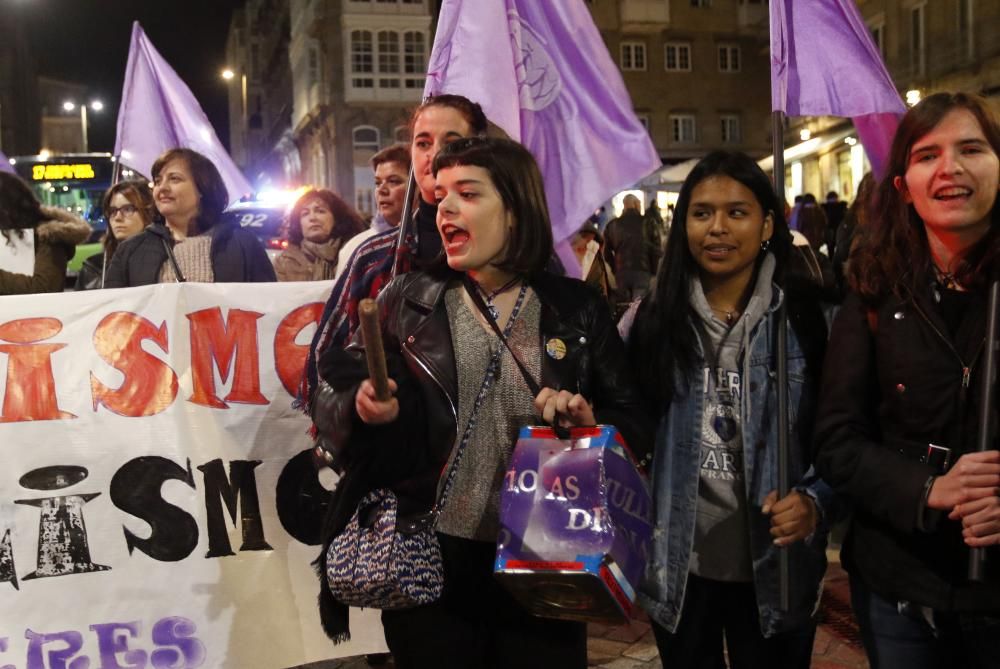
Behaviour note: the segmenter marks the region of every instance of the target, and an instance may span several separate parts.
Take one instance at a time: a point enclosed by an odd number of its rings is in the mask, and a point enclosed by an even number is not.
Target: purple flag
[[[8,172],[9,173],[14,174],[16,173],[6,155],[0,150],[0,171]]]
[[[898,118],[906,109],[853,0],[772,0],[770,5],[772,109],[782,111],[791,116],[831,116],[852,117],[873,166],[878,173],[885,161]]]
[[[138,22],[134,22],[118,120],[115,153],[123,163],[147,175],[155,159],[167,149],[181,147],[192,149],[208,157],[218,169],[226,185],[230,203],[252,191],[249,183],[221,144],[211,124],[189,88],[156,50],[146,36]]]
[[[557,249],[568,272],[579,275],[579,264],[566,242],[602,202],[660,167],[661,162],[645,128],[634,113],[628,92],[583,1],[485,0],[478,2],[444,0],[428,69],[424,95],[447,93],[463,95],[481,104],[488,118],[534,154],[543,175]]]

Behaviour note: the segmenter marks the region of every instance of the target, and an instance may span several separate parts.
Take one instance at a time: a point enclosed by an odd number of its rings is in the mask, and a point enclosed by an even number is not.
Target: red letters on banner
[[[258,312],[230,309],[225,324],[219,307],[187,314],[190,326],[192,377],[194,387],[190,402],[215,408],[228,408],[228,404],[216,395],[213,363],[217,363],[223,383],[228,379],[234,356],[236,360],[233,382],[225,401],[252,404],[267,404],[268,400],[260,392],[259,356],[257,332],[257,320],[264,315]]]
[[[125,378],[117,388],[107,386],[91,371],[90,384],[94,412],[100,406],[125,417],[151,416],[162,412],[175,401],[178,391],[178,376],[170,366],[143,348],[144,340],[169,353],[169,334],[165,322],[158,327],[141,315],[126,312],[114,312],[104,317],[94,331],[93,349],[109,365],[120,372]],[[227,402],[266,404],[270,401],[261,392],[259,361],[258,321],[264,314],[231,308],[224,322],[221,308],[216,307],[187,314],[190,325],[191,370],[193,391],[189,401],[204,406],[222,409],[229,408]],[[37,317],[0,323],[0,355],[7,355],[6,381],[0,423],[40,420],[72,419],[78,417],[59,408],[51,357],[54,353],[68,347],[69,343],[46,342],[62,332],[63,324],[55,318]],[[285,316],[276,329],[273,342],[276,373],[289,395],[295,396],[309,345],[295,342],[302,331],[319,320],[323,304],[311,303],[297,308]],[[232,376],[231,389],[224,399],[217,396],[214,370],[216,366],[224,383]]]
[[[166,322],[157,328],[148,320],[130,312],[115,312],[103,318],[94,333],[93,341],[95,350],[105,362],[124,374],[125,379],[117,389],[108,388],[91,372],[90,380],[94,411],[101,405],[117,414],[129,417],[150,416],[162,412],[174,401],[178,391],[178,377],[168,365],[142,349],[142,341],[152,341],[165,352],[169,352],[168,337]]]
[[[62,329],[62,323],[55,318],[30,318],[17,320],[0,325],[0,339],[9,343],[0,344],[0,354],[8,354],[6,386],[0,423],[39,420],[69,419],[77,416],[58,409],[51,359],[52,353],[68,346],[64,344],[41,344],[37,342],[55,337]]]

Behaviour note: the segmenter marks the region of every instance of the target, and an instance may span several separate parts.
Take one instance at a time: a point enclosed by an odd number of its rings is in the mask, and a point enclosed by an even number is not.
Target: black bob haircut
[[[553,253],[553,241],[550,218],[541,174],[533,155],[519,143],[506,139],[486,137],[470,137],[454,141],[442,148],[434,159],[433,168],[435,177],[441,169],[462,166],[479,167],[486,170],[506,209],[513,217],[514,225],[508,240],[506,256],[496,265],[501,269],[531,277],[545,269]]]

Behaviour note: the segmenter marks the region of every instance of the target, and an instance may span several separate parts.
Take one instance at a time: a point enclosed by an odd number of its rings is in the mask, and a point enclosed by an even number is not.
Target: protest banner
[[[309,456],[308,418],[289,407],[330,282],[266,284],[167,284],[125,289],[3,298],[0,319],[0,445],[4,452],[0,488],[0,667],[11,669],[218,667],[277,669],[330,658],[385,650],[377,611],[352,612],[352,641],[334,647],[321,631],[316,602],[320,584],[310,563],[318,554],[320,514],[335,477],[317,474]]]

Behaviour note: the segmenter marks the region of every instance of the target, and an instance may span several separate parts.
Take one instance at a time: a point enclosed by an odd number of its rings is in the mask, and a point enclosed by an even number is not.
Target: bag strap
[[[506,337],[490,313],[478,289],[473,283],[472,279],[466,274],[463,280],[463,284],[471,299],[485,319],[506,347],[520,370],[533,396],[537,397],[541,390],[540,384],[531,376],[526,367],[511,347]],[[514,319],[513,312],[506,328],[510,332],[510,325]],[[522,296],[525,289],[525,284],[522,284]]]
[[[168,256],[169,261],[170,261],[175,273],[176,282],[182,283],[186,282],[186,279],[180,268],[173,252],[172,246],[168,243],[166,239],[161,239]]]
[[[479,411],[492,384],[496,374],[503,351],[502,347],[497,347],[488,364],[482,385],[477,396],[467,425],[446,476],[444,485],[437,501],[431,511],[432,519],[432,527],[435,525],[452,486],[462,454],[471,437]],[[505,329],[508,336],[520,312],[527,290],[527,285],[523,284]],[[506,342],[505,333],[500,332],[497,328],[502,340]]]

